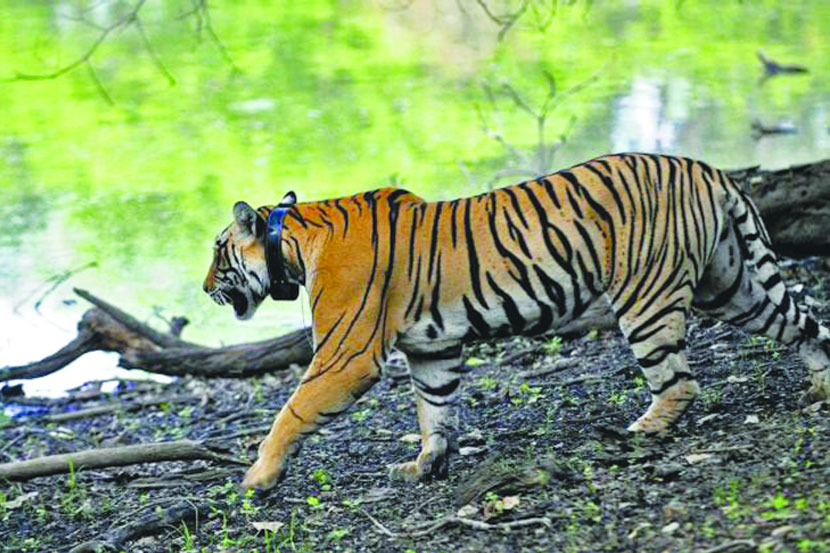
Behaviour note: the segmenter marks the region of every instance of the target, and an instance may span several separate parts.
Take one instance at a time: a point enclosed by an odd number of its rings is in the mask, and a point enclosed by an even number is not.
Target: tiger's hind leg
[[[429,477],[444,478],[448,476],[449,456],[455,445],[455,425],[451,406],[456,396],[462,374],[466,372],[461,357],[461,345],[454,343],[432,352],[406,352],[410,369],[412,385],[416,398],[417,413],[421,434],[421,450],[416,460],[390,466],[390,478],[394,480],[415,481]]]
[[[647,297],[638,302],[627,302],[621,305],[614,305],[620,328],[627,339],[648,383],[652,398],[648,410],[627,428],[631,432],[664,433],[686,410],[698,394],[700,390],[688,366],[684,350],[686,329],[686,319],[691,299],[685,288],[673,294],[652,300]]]
[[[728,226],[721,238],[712,261],[696,291],[694,307],[705,314],[755,333],[765,335],[785,345],[796,348],[810,375],[811,386],[806,399],[830,399],[830,331],[821,325],[793,300],[781,278],[774,253],[758,238],[758,233],[749,236],[736,225]]]

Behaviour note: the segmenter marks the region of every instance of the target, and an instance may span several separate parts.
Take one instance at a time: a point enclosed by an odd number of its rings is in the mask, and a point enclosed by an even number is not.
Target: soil
[[[708,319],[693,319],[688,332],[689,357],[704,392],[667,438],[628,437],[623,428],[644,411],[650,398],[635,362],[619,332],[603,331],[567,338],[511,339],[468,347],[468,364],[476,366],[464,385],[458,405],[460,454],[452,459],[449,479],[411,485],[388,481],[386,465],[414,458],[418,448],[409,435],[418,432],[411,391],[403,367],[392,363],[385,378],[348,413],[307,441],[284,481],[268,493],[241,494],[237,488],[245,467],[209,461],[170,462],[81,471],[4,485],[0,490],[0,551],[65,551],[95,539],[85,550],[145,552],[190,551],[370,551],[374,552],[583,551],[762,551],[830,551],[830,426],[826,402],[803,406],[798,400],[807,386],[804,367],[793,353],[773,343]],[[293,389],[301,370],[246,380],[182,378],[168,385],[122,381],[116,393],[100,395],[93,384],[63,400],[6,398],[29,411],[25,417],[0,419],[0,462],[107,446],[190,439],[224,448],[229,455],[250,462],[272,418]],[[830,262],[816,258],[788,265],[789,281],[805,283],[795,290],[824,322],[830,321]],[[120,404],[167,397],[172,401],[121,412],[56,423],[46,423],[43,417],[98,405]],[[557,368],[551,373],[533,377],[522,373]],[[558,359],[575,359],[570,367]]]

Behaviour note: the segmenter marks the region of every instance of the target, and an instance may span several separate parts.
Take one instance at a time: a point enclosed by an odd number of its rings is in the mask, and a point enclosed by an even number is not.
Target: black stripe
[[[638,359],[638,362],[642,368],[649,368],[660,364],[671,354],[678,354],[686,347],[685,340],[680,340],[678,343],[659,346],[654,349],[648,354]]]
[[[434,396],[445,397],[451,395],[457,390],[460,383],[460,378],[454,378],[445,384],[435,387],[428,385],[420,379],[412,375],[412,380],[415,384],[417,389],[421,392]]]
[[[462,302],[464,306],[468,322],[470,323],[477,336],[483,338],[489,336],[491,330],[489,325],[486,322],[484,318],[472,305],[465,294],[462,298]]]
[[[464,217],[464,224],[465,240],[467,245],[471,284],[474,295],[479,304],[480,304],[489,310],[489,306],[483,294],[480,281],[479,264],[476,252],[475,242],[476,238],[473,235],[471,220],[472,201],[470,197],[465,200],[466,206]]]
[[[671,379],[665,382],[661,387],[656,390],[651,390],[652,395],[659,395],[665,392],[669,388],[680,382],[682,380],[691,380],[693,379],[691,374],[687,372],[675,372]]]
[[[457,344],[439,350],[429,351],[419,351],[415,353],[406,353],[407,358],[416,361],[433,361],[459,359],[462,353],[462,348],[461,344]]]

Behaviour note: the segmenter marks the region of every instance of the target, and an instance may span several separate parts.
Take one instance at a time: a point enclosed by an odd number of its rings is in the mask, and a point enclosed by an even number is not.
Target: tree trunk
[[[761,213],[777,253],[791,256],[830,255],[830,159],[773,171],[762,170],[757,167],[739,170],[728,171],[729,176],[747,190]]]

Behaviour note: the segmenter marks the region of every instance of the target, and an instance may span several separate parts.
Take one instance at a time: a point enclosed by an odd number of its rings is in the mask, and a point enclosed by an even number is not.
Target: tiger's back
[[[674,270],[687,271],[696,283],[711,258],[723,225],[725,201],[729,184],[723,174],[699,162],[658,156],[628,155],[608,156],[571,169],[478,196],[446,202],[425,203],[402,206],[396,230],[398,241],[409,238],[406,264],[400,263],[398,278],[412,293],[404,310],[406,334],[400,340],[402,346],[432,340],[465,340],[520,334],[537,334],[549,331],[581,315],[595,298],[607,292],[624,311],[651,289],[672,280]]]
[[[690,159],[644,154],[609,155],[547,176],[477,196],[445,202],[427,202],[405,190],[383,189],[333,201],[287,204],[281,246],[288,278],[307,287],[312,307],[315,354],[303,380],[280,413],[242,485],[268,487],[275,482],[300,436],[335,418],[380,377],[387,354],[394,346],[407,354],[421,430],[422,448],[416,460],[391,467],[391,476],[411,480],[446,474],[454,435],[449,411],[466,368],[461,358],[463,342],[513,334],[540,334],[580,316],[598,297],[606,296],[651,388],[652,400],[647,412],[628,428],[633,431],[664,432],[685,410],[700,390],[685,358],[686,321],[692,307],[797,348],[810,373],[812,395],[826,398],[830,389],[830,334],[791,299],[781,278],[761,219],[748,197],[720,171]],[[249,296],[254,304],[266,297],[268,277],[257,255],[237,274],[252,274],[248,288],[240,290],[236,278],[223,293],[221,281],[209,290],[215,298]],[[240,237],[240,251],[254,251],[268,207],[255,212],[248,206],[225,233]],[[221,271],[219,248],[209,279]]]

